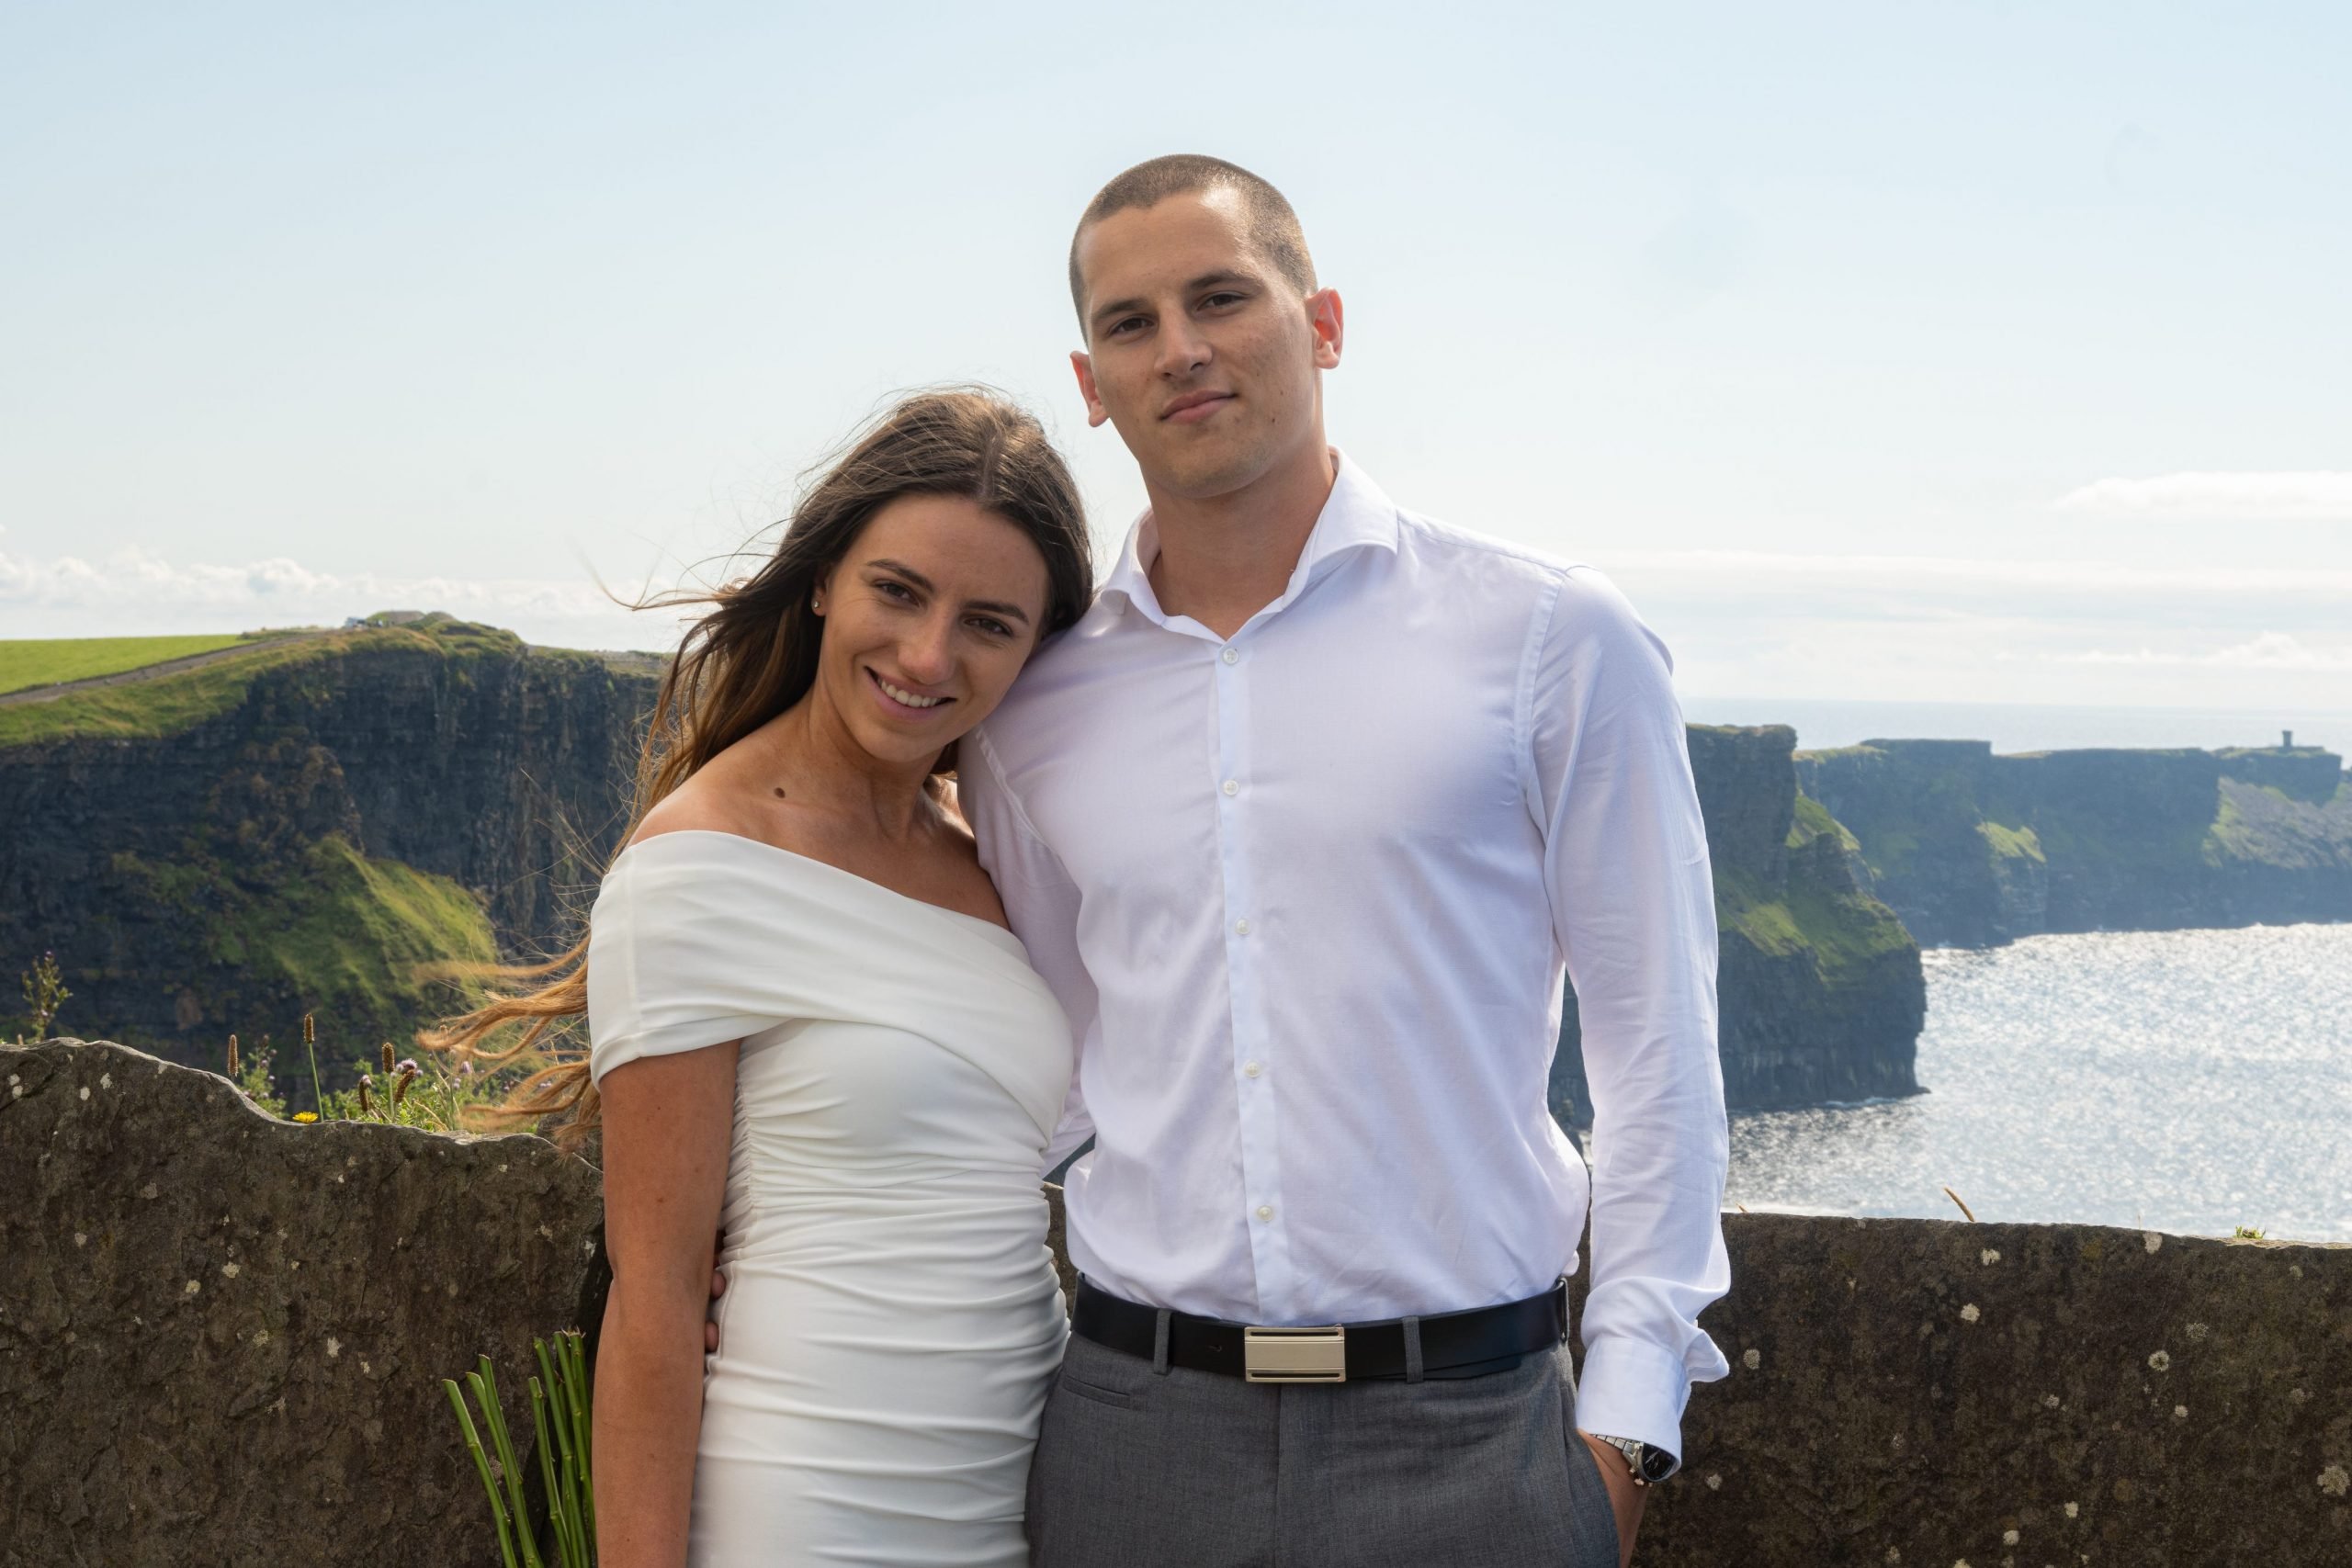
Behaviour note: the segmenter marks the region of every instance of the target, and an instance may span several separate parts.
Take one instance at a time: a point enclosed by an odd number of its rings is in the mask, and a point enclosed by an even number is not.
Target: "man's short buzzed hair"
[[[1148,209],[1172,196],[1202,194],[1223,187],[1240,193],[1250,243],[1303,297],[1316,291],[1315,273],[1300,222],[1287,199],[1270,182],[1229,162],[1201,154],[1172,154],[1151,159],[1120,174],[1103,186],[1086,208],[1073,235],[1069,260],[1069,283],[1082,333],[1086,332],[1084,284],[1079,256],[1079,244],[1088,228],[1113,214],[1131,209]]]

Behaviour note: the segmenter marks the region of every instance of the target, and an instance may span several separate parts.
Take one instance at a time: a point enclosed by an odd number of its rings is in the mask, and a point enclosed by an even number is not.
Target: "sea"
[[[2087,1222],[2224,1236],[2245,1226],[2278,1239],[2352,1242],[2352,925],[2302,925],[2237,930],[2045,935],[1987,951],[1929,950],[1923,955],[1928,1006],[1917,1064],[1926,1093],[1896,1101],[1734,1117],[1727,1201],[1753,1210],[1946,1218],[2004,1222]],[[2267,712],[1973,704],[1912,704],[1691,697],[1684,705],[1694,723],[1794,725],[1803,747],[1836,747],[1880,737],[1980,739],[2004,752],[2070,748],[2274,745],[2290,729],[2297,741],[2352,753],[2352,710]]]
[[[2309,924],[2231,930],[2041,935],[1991,951],[1928,950],[1923,956],[1929,1006],[1917,1061],[1925,1094],[1888,1102],[1734,1116],[1727,1201],[1754,1210],[1961,1219],[1964,1211],[1981,1222],[2085,1222],[2222,1236],[2245,1226],[2278,1239],[2352,1242],[2352,925]]]

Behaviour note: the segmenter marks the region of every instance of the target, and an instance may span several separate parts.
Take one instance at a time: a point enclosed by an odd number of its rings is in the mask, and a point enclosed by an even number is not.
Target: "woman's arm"
[[[602,1078],[606,1245],[615,1275],[603,1322],[595,1371],[593,1445],[599,1560],[604,1568],[676,1568],[684,1562],[701,1404],[705,1323],[711,1290],[713,1250],[730,1147],[738,1043],[625,1062]]]

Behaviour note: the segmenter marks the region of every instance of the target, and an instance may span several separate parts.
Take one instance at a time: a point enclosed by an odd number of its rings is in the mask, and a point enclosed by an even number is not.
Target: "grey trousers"
[[[1027,1518],[1033,1568],[1616,1568],[1619,1543],[1604,1483],[1574,1423],[1574,1382],[1566,1350],[1527,1357],[1517,1370],[1460,1380],[1370,1381],[1327,1386],[1252,1384],[1234,1377],[1153,1364],[1073,1336],[1046,1407],[1028,1488]]]

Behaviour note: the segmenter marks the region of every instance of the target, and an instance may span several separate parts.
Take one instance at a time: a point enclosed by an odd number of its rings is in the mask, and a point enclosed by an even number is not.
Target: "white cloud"
[[[2352,671],[2352,645],[2316,648],[2290,634],[2266,632],[2245,642],[2201,651],[2143,648],[2132,652],[2093,650],[2059,656],[2062,661],[2085,664],[2292,671]]]
[[[1645,609],[1685,606],[1776,620],[1943,620],[1961,616],[2042,623],[2135,621],[2174,626],[2222,624],[2246,633],[2305,626],[2319,632],[2341,626],[2352,597],[2352,570],[2165,567],[2108,561],[1878,556],[1834,556],[1724,551],[1609,553],[1593,558]]]
[[[2056,502],[2058,510],[2101,516],[2311,520],[2352,520],[2352,472],[2312,470],[2269,472],[2180,472],[2143,479],[2106,478],[2076,489]]]
[[[148,549],[129,547],[96,561],[71,555],[42,560],[0,553],[0,607],[10,637],[252,629],[266,625],[338,624],[346,617],[390,608],[438,610],[513,628],[536,642],[580,646],[666,648],[676,642],[677,612],[633,613],[613,602],[584,571],[572,579],[480,579],[324,573],[283,556],[236,565],[175,563]]]

